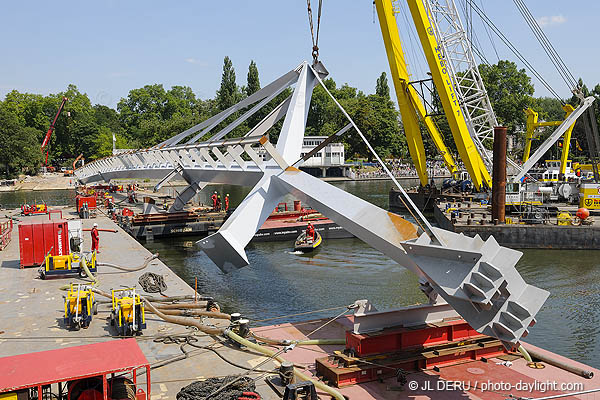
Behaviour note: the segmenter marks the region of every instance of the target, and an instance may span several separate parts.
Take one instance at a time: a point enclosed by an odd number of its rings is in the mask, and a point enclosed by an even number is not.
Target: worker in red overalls
[[[213,204],[213,211],[216,211],[217,205],[217,193],[216,191],[211,195],[211,199]]]
[[[225,199],[225,211],[227,212],[229,208],[229,194],[226,194]]]
[[[98,227],[97,223],[94,223],[91,231],[92,247],[92,252],[96,251],[94,252],[100,253],[99,248],[99,236]]]
[[[306,231],[306,237],[308,241],[314,241],[315,233],[315,231],[313,226],[309,221]]]

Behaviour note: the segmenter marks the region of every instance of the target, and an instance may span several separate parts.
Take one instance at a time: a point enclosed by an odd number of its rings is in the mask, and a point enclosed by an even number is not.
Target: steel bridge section
[[[218,267],[227,273],[248,265],[245,247],[283,196],[289,193],[298,199],[308,203],[359,238],[419,276],[421,288],[441,313],[456,311],[477,331],[499,338],[507,348],[514,348],[535,321],[535,316],[548,296],[548,292],[526,284],[514,266],[523,253],[499,246],[492,237],[485,241],[477,236],[473,238],[435,228],[434,235],[443,245],[433,243],[427,233],[400,216],[389,212],[301,171],[294,166],[303,163],[300,155],[313,88],[326,73],[325,67],[317,65],[314,71],[306,62],[299,66],[294,94],[263,120],[266,127],[285,115],[283,126],[275,147],[263,134],[225,140],[221,138],[206,142],[181,145],[176,144],[190,136],[189,129],[162,146],[132,151],[92,162],[74,171],[79,180],[85,183],[123,179],[151,178],[168,180],[182,175],[190,186],[180,200],[191,195],[206,182],[253,186],[250,192],[216,233],[200,240],[198,244]],[[267,98],[279,89],[272,86],[269,93],[263,92],[256,101]],[[266,161],[258,155],[260,147],[271,157]]]

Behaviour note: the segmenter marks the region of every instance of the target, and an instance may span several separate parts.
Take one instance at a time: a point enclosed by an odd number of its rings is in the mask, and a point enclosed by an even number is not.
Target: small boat
[[[321,244],[322,240],[321,235],[317,232],[315,232],[315,236],[314,240],[307,238],[306,232],[302,232],[297,238],[294,245],[294,251],[310,252],[317,248]]]

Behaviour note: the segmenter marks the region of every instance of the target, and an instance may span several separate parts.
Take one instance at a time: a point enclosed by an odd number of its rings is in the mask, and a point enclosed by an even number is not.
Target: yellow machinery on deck
[[[93,274],[97,272],[96,259],[96,253],[92,252],[89,260],[84,256],[77,253],[73,253],[66,255],[51,256],[49,252],[45,257],[44,268],[40,270],[40,275],[41,279],[45,279],[48,277],[65,277],[74,275],[78,275],[83,278],[87,275],[84,266]]]
[[[120,336],[133,336],[141,334],[142,330],[146,328],[145,317],[145,311],[144,304],[140,296],[136,294],[134,288],[111,290],[112,298],[112,308],[110,322],[115,328]]]
[[[91,322],[92,316],[97,314],[97,303],[95,300],[92,290],[89,286],[78,284],[77,285],[71,284],[68,292],[65,298],[65,310],[64,323],[69,329],[78,330],[81,328],[87,328]]]
[[[588,209],[595,210],[600,209],[600,184],[596,183],[582,183],[580,187],[579,202],[579,207],[584,207]]]

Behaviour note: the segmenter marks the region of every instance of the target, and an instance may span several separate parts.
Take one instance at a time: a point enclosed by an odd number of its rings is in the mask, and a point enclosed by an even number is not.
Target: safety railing
[[[13,229],[13,222],[14,221],[10,220],[0,224],[0,250],[2,250],[10,243],[12,231]]]
[[[115,172],[137,170],[170,169],[182,168],[187,169],[219,169],[230,170],[234,169],[244,171],[250,168],[264,171],[264,163],[261,154],[261,137],[244,137],[209,143],[199,143],[190,145],[134,150],[94,161],[77,170],[76,174],[79,179],[84,179],[92,176]]]

